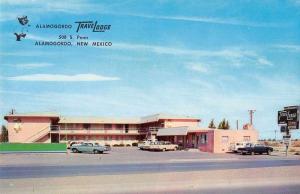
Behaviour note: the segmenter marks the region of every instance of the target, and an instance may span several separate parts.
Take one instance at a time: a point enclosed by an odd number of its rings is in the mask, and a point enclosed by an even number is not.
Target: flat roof
[[[4,119],[8,118],[9,117],[53,117],[58,118],[60,117],[59,114],[52,112],[41,112],[37,113],[17,113],[6,115],[5,114]]]
[[[58,123],[89,123],[94,124],[98,123],[102,124],[106,123],[121,124],[139,124],[152,122],[156,122],[160,120],[172,119],[187,120],[196,121],[200,121],[200,119],[198,118],[187,116],[174,115],[170,114],[160,113],[141,117],[131,118],[119,118],[97,117],[93,117],[71,116],[60,116],[59,114],[51,112],[41,112],[37,113],[20,113],[12,114],[4,116],[5,120],[9,117],[56,117],[60,119]]]

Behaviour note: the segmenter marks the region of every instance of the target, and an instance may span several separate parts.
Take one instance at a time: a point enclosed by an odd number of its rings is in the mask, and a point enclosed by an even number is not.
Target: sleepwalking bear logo
[[[24,31],[28,32],[28,30],[27,30],[30,25],[28,24],[29,22],[29,20],[27,16],[20,16],[22,17],[17,17],[17,19],[19,23],[22,26],[20,30],[22,32],[14,32],[14,34],[16,37],[16,41],[21,41],[21,38],[25,38],[26,37],[26,33],[24,33]]]

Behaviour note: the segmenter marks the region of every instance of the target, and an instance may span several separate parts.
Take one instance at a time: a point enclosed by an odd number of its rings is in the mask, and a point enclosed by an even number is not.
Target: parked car
[[[81,144],[75,144],[70,147],[71,151],[75,153],[79,153],[84,152],[97,154],[98,153],[102,153],[106,151],[110,151],[110,147],[106,146],[98,145],[100,144],[87,143],[83,143]]]
[[[67,143],[67,149],[68,149],[72,148],[70,147],[74,145],[79,145],[85,142],[79,141],[70,141],[68,142]]]
[[[273,148],[271,147],[260,144],[248,144],[248,145],[242,148],[238,148],[238,152],[244,155],[245,154],[249,154],[253,155],[257,153],[257,154],[261,154],[265,153],[269,155],[270,155],[271,152],[273,152]]]
[[[148,149],[151,143],[157,142],[157,140],[153,140],[149,139],[148,140],[144,140],[144,141],[138,143],[138,148],[142,150],[144,150]]]
[[[242,148],[247,146],[248,145],[252,143],[246,142],[236,142],[238,143],[234,143],[230,146],[230,150],[235,153],[237,153],[239,148]]]
[[[149,148],[148,149],[148,150],[155,151],[167,151],[171,150],[174,151],[178,149],[178,145],[177,144],[173,144],[170,142],[165,141],[161,141],[159,142],[150,144]]]

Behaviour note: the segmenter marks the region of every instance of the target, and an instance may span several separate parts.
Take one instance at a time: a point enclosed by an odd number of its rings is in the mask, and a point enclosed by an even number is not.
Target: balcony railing
[[[146,130],[132,129],[124,130],[126,129],[113,129],[95,128],[84,129],[66,128],[60,128],[60,133],[63,134],[65,133],[70,134],[142,134],[147,132]]]

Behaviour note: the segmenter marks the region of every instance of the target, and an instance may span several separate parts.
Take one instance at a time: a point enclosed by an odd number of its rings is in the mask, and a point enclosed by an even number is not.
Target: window
[[[244,136],[243,139],[243,141],[248,142],[250,142],[250,136]]]
[[[221,142],[224,144],[227,144],[229,141],[229,137],[227,136],[222,136]]]
[[[86,129],[90,129],[91,125],[89,124],[83,124],[83,128]]]
[[[116,129],[122,130],[123,128],[123,124],[116,124],[115,127],[116,125]]]
[[[112,124],[104,124],[104,128],[105,130],[112,129]]]
[[[208,142],[207,138],[207,134],[201,134],[200,137],[201,144],[206,144]]]

